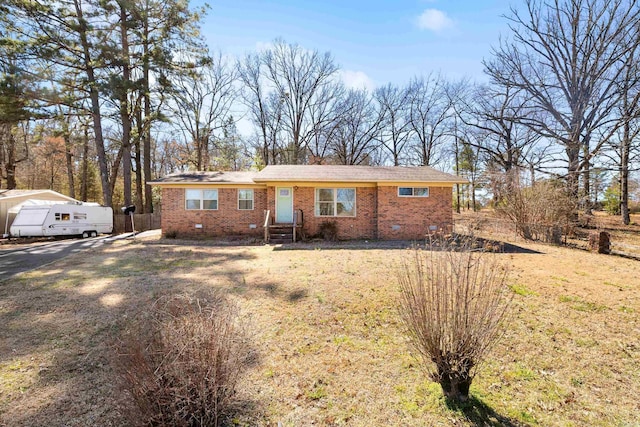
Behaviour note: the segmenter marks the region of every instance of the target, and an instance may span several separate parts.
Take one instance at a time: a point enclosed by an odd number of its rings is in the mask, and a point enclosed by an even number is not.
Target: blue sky
[[[483,81],[481,60],[490,56],[491,46],[498,43],[500,35],[508,34],[507,22],[501,15],[509,14],[510,0],[463,0],[459,1],[431,0],[370,1],[330,0],[301,1],[286,0],[270,1],[248,0],[213,0],[208,2],[211,7],[203,23],[203,33],[211,49],[237,57],[261,48],[279,37],[290,43],[298,43],[302,48],[330,51],[343,71],[343,81],[352,86],[366,85],[369,89],[389,82],[404,84],[413,76],[440,72],[451,80],[466,77]],[[203,4],[198,0],[193,5]]]

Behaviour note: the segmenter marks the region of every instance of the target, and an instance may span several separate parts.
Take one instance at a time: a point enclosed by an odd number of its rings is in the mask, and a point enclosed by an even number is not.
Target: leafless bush
[[[561,185],[552,181],[541,181],[530,187],[524,187],[514,186],[505,196],[497,211],[508,218],[515,224],[516,230],[522,237],[528,240],[540,240],[560,244],[563,236],[567,231],[567,225],[571,223],[576,212],[576,203]]]
[[[439,382],[446,397],[455,400],[467,400],[476,367],[501,334],[503,322],[511,301],[510,293],[506,285],[507,271],[492,254],[471,251],[468,247],[455,250],[451,248],[428,251],[414,250],[413,255],[405,261],[398,274],[401,291],[399,310],[415,349],[421,354],[425,367],[436,366],[431,372],[435,381]]]
[[[333,221],[323,221],[319,226],[319,233],[322,238],[327,241],[338,241],[338,226],[337,222]]]
[[[251,356],[244,328],[238,319],[235,306],[223,296],[216,294],[203,298],[181,295],[158,299],[147,315],[138,319],[123,335],[117,346],[117,370],[121,373],[123,386],[132,399],[133,406],[129,413],[129,420],[132,425],[201,427],[219,425],[233,407],[237,383]]]
[[[178,234],[177,230],[172,229],[168,229],[164,234],[165,238],[170,239],[176,239],[178,235]]]

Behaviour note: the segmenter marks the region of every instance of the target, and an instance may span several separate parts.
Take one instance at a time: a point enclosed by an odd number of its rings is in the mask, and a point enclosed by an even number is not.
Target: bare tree
[[[534,170],[540,167],[541,162],[546,159],[548,142],[541,138],[539,134],[519,121],[524,114],[540,114],[525,108],[526,99],[514,88],[500,86],[478,85],[470,88],[466,96],[459,97],[455,105],[460,121],[466,126],[473,128],[478,137],[468,139],[468,143],[479,150],[486,161],[492,165],[491,179],[494,190],[494,202],[498,202],[509,189],[518,183],[520,172],[525,168]]]
[[[336,117],[336,131],[331,142],[332,152],[339,164],[350,165],[369,164],[373,162],[372,153],[378,149],[378,143],[377,139],[382,129],[384,122],[384,115],[378,108],[372,96],[365,90],[350,90],[338,107],[338,113]]]
[[[451,98],[447,95],[446,87],[447,83],[443,77],[439,75],[434,76],[430,75],[426,77],[414,78],[409,85],[409,120],[416,142],[412,147],[419,165],[428,166],[436,165],[440,161],[439,157],[442,153],[441,148],[445,143],[450,133],[450,120],[453,115]]]
[[[222,129],[231,113],[231,107],[237,96],[237,92],[234,84],[236,80],[236,69],[223,60],[222,54],[218,54],[211,64],[201,67],[188,75],[178,76],[174,82],[173,105],[174,114],[188,140],[185,146],[190,155],[193,166],[198,170],[207,170],[210,166],[210,152],[215,132]]]
[[[382,145],[390,156],[394,166],[397,166],[405,162],[406,148],[413,130],[411,126],[410,115],[410,96],[408,88],[399,87],[392,84],[389,84],[377,89],[374,94],[375,98],[384,117],[383,127],[379,135],[379,139]]]
[[[289,44],[278,38],[270,48],[257,54],[248,55],[238,65],[240,79],[243,84],[243,99],[249,110],[251,119],[258,130],[256,137],[262,159],[265,164],[276,163],[304,163],[309,152],[316,156],[324,157],[327,151],[327,143],[335,107],[344,89],[336,80],[337,68],[329,52],[321,54],[317,51],[308,51],[295,44]]]
[[[269,86],[263,77],[264,65],[260,54],[249,54],[237,66],[239,79],[243,84],[241,93],[244,104],[248,108],[250,120],[257,129],[255,145],[262,162],[266,165],[278,163],[280,157],[279,136],[282,126],[283,99],[279,95],[269,91]]]
[[[496,84],[521,91],[527,100],[526,108],[533,112],[542,111],[547,114],[522,114],[519,120],[542,136],[556,141],[564,147],[567,164],[567,185],[574,198],[579,199],[579,174],[584,171],[584,193],[588,194],[588,164],[615,130],[611,118],[611,113],[619,101],[619,93],[614,87],[623,72],[619,62],[631,48],[625,39],[627,33],[635,33],[640,10],[636,3],[623,0],[526,0],[523,13],[513,8],[509,18],[513,41],[502,41],[494,51],[494,59],[485,62],[485,70]]]
[[[312,140],[326,119],[324,114],[311,114],[325,109],[325,104],[333,102],[332,98],[340,88],[333,84],[338,68],[329,52],[308,51],[295,44],[288,44],[282,40],[276,40],[273,47],[264,52],[262,58],[265,68],[265,77],[281,101],[282,105],[282,130],[284,134],[283,138],[287,143],[287,163],[298,164],[304,162],[304,154]]]
[[[619,156],[619,161],[618,166],[620,181],[620,210],[623,222],[626,226],[630,223],[629,200],[629,173],[632,150],[632,146],[640,134],[640,67],[638,63],[638,51],[640,46],[635,45],[627,54],[623,62],[623,67],[624,71],[619,82],[619,87],[621,98],[618,110],[622,128],[619,142],[615,148]]]
[[[342,113],[341,107],[342,103],[345,98],[346,90],[344,86],[341,82],[336,82],[325,85],[321,90],[318,97],[323,102],[313,103],[309,110],[309,119],[314,125],[315,129],[310,138],[307,148],[312,160],[316,163],[321,164],[326,162],[327,158],[334,154],[330,151],[332,147],[331,142],[337,137],[339,130],[339,117]]]

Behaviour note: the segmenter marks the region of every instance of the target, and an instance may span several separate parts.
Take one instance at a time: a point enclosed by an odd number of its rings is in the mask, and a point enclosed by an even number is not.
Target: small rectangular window
[[[192,190],[188,189],[185,191],[186,205],[186,210],[197,210],[201,209],[201,190]]]
[[[238,191],[238,210],[253,210],[254,202],[254,189],[242,189]]]
[[[429,187],[398,187],[398,196],[403,197],[429,197]]]
[[[76,220],[86,220],[87,218],[87,214],[85,213],[80,213],[74,212],[73,215],[73,219]]]
[[[218,190],[203,190],[203,209],[208,210],[218,210]]]

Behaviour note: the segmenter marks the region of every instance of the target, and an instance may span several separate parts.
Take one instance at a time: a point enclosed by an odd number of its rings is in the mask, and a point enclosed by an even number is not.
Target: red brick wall
[[[428,230],[430,225],[440,226],[452,224],[452,189],[448,187],[429,187],[429,197],[398,197],[398,186],[378,187],[378,237],[385,240],[402,239],[423,239]]]
[[[452,224],[452,191],[450,187],[430,187],[430,197],[398,197],[396,186],[376,187],[356,187],[356,217],[315,217],[315,187],[293,187],[294,209],[302,209],[304,217],[304,231],[308,237],[318,234],[320,224],[325,221],[336,221],[340,239],[374,238],[385,239],[423,239],[431,225],[440,226]],[[218,188],[218,210],[185,210],[185,188],[162,188],[162,232],[176,231],[179,236],[209,236],[248,235],[263,236],[264,209],[271,209],[272,218],[275,217],[275,187],[254,189],[254,211],[241,211],[237,209],[237,188]],[[194,224],[202,224],[203,229],[196,229]],[[249,224],[257,224],[255,229],[250,229]]]
[[[370,187],[356,187],[356,217],[315,217],[315,188],[311,187],[298,187],[294,189],[294,209],[300,209],[303,211],[304,223],[304,231],[307,236],[313,236],[318,234],[320,223],[327,221],[336,221],[338,228],[338,237],[342,239],[375,238],[376,218],[376,188]],[[272,193],[270,188],[269,196],[271,205],[271,197],[276,193]],[[331,188],[330,184],[322,187],[325,188]]]
[[[263,236],[264,211],[267,205],[267,188],[254,188],[254,207],[253,211],[245,210],[238,210],[238,188],[218,188],[218,210],[185,210],[185,188],[162,188],[162,227],[163,233],[174,231],[180,236],[209,236],[248,235]],[[202,224],[202,229],[196,229],[194,224]],[[255,224],[257,228],[251,229],[250,224]]]

